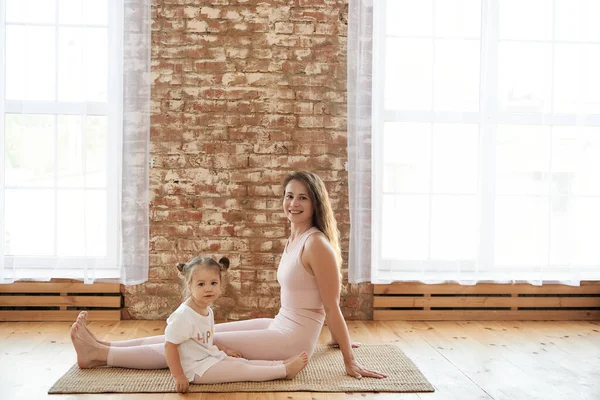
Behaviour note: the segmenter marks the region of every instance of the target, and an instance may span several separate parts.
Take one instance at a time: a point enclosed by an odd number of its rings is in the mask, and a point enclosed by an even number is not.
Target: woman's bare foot
[[[284,363],[286,370],[286,379],[293,379],[301,370],[305,368],[308,362],[308,354],[305,352],[303,352],[298,355],[292,358],[285,361]]]
[[[106,363],[108,352],[108,347],[98,344],[91,336],[88,331],[81,326],[79,322],[75,322],[72,326],[70,334],[72,342],[75,348],[77,355],[77,363],[80,368],[92,368],[97,366],[106,365]]]
[[[87,322],[88,312],[86,311],[81,311],[77,317],[77,321],[80,325],[84,329],[87,331],[94,341],[102,345],[109,346],[110,346],[110,342],[103,341],[98,339],[89,329],[87,326]]]

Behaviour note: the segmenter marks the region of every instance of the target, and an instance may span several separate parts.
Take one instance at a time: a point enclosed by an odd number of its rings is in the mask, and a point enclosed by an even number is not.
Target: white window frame
[[[529,125],[573,126],[578,123],[588,126],[600,126],[600,115],[595,114],[541,113],[507,112],[498,110],[496,91],[498,76],[497,66],[498,62],[499,0],[481,0],[482,29],[481,34],[481,47],[487,50],[480,52],[480,87],[479,112],[439,112],[431,110],[409,111],[386,109],[384,99],[386,51],[385,47],[386,31],[386,7],[389,0],[374,0],[373,5],[373,15],[372,138],[372,207],[371,282],[376,283],[385,283],[396,280],[407,280],[406,271],[422,272],[422,264],[418,261],[409,261],[387,260],[382,257],[382,234],[381,229],[384,216],[382,211],[383,187],[383,127],[385,122],[423,122],[432,124],[457,122],[479,124],[481,130],[486,130],[486,134],[480,134],[482,153],[479,173],[482,174],[481,203],[482,243],[494,243],[494,224],[495,144],[497,127],[504,124]],[[477,257],[473,262],[479,265],[493,265],[493,255],[491,251],[480,248]],[[394,273],[392,266],[402,264],[404,270],[402,276]],[[456,260],[440,261],[440,264],[457,264]],[[481,254],[488,254],[487,260],[482,258]],[[436,3],[441,0],[433,0],[434,12]],[[554,39],[555,25],[553,25],[552,39]],[[489,55],[484,60],[483,54]]]
[[[107,219],[106,224],[106,256],[102,257],[25,256],[4,256],[4,218],[0,218],[0,255],[4,257],[4,269],[0,269],[0,283],[3,278],[10,278],[6,270],[11,270],[13,265],[18,265],[16,279],[76,277],[90,283],[98,279],[118,279],[121,275],[119,263],[119,250],[121,243],[119,232],[121,208],[120,199],[121,178],[120,173],[123,125],[123,32],[124,3],[118,0],[108,0],[108,53],[107,102],[71,102],[49,101],[6,100],[6,75],[3,70],[0,74],[0,212],[3,216],[5,209],[5,189],[32,190],[39,189],[54,190],[55,199],[60,189],[106,190]],[[57,134],[57,119],[59,115],[82,115],[85,109],[85,116],[107,116],[106,188],[68,187],[30,187],[6,187],[4,174],[5,158],[5,114],[41,114],[54,116],[55,128],[54,134]],[[56,17],[54,24],[44,23],[10,23],[10,25],[33,26],[53,26],[56,31],[55,50],[58,54],[58,26],[75,27],[106,27],[102,25],[59,24],[58,15],[58,3],[55,2]],[[0,7],[0,42],[3,46],[0,52],[0,65],[5,65],[6,55],[6,1]],[[109,154],[118,154],[119,163],[108,159]],[[94,265],[93,270],[88,269],[85,265]],[[58,76],[54,90],[58,91]],[[59,62],[58,55],[55,59],[56,66]],[[54,247],[56,252],[56,234],[54,240]],[[57,203],[55,200],[55,219]],[[85,126],[85,117],[81,122]],[[52,270],[52,276],[47,275]]]

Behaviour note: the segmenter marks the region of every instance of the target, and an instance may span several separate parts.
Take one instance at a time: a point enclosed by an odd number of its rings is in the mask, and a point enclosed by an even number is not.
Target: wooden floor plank
[[[392,321],[378,321],[367,324],[372,340],[379,342],[392,342],[398,344],[407,356],[413,361],[436,388],[436,393],[418,394],[419,398],[436,399],[462,399],[466,398],[479,399],[487,399],[491,398],[486,392],[475,384],[445,358],[441,355],[439,351],[421,336],[419,327],[414,326],[412,322]]]
[[[425,340],[438,350],[440,354],[478,386],[486,391],[493,398],[501,398],[516,399],[520,398],[539,399],[558,398],[558,393],[552,391],[551,388],[541,393],[529,389],[533,377],[530,376],[518,366],[508,362],[495,351],[486,351],[484,346],[472,338],[466,336],[463,330],[454,322],[442,322],[435,324],[427,322],[416,322],[412,325],[420,328],[419,333]]]
[[[500,350],[504,358],[526,370],[530,376],[535,377],[530,386],[532,390],[538,389],[541,385],[553,387],[564,399],[593,399],[581,392],[580,388],[571,382],[582,382],[582,376],[578,371],[561,353],[545,351],[544,347],[524,337],[523,329],[516,329],[512,330],[504,327],[500,324],[490,323],[462,323],[468,331],[476,333],[479,340],[486,345]]]
[[[600,324],[596,321],[557,322],[487,321],[477,322],[351,321],[349,327],[353,340],[365,343],[393,342],[397,344],[415,363],[437,390],[433,393],[310,393],[306,392],[276,393],[196,393],[183,396],[173,393],[137,394],[47,395],[47,390],[75,361],[75,353],[71,345],[69,332],[71,323],[57,322],[30,323],[26,322],[0,322],[0,384],[2,400],[9,400],[26,398],[64,400],[96,399],[123,400],[173,400],[182,398],[200,400],[316,400],[449,399],[505,399],[528,400],[532,399],[557,400],[569,399],[600,400]],[[100,338],[111,340],[123,340],[162,333],[165,321],[122,321],[118,322],[91,322],[88,327]],[[326,327],[318,340],[323,344],[330,338]]]

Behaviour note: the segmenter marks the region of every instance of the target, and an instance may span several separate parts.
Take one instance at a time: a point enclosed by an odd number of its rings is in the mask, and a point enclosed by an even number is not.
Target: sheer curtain
[[[152,24],[151,7],[151,0],[125,0],[123,70],[123,134],[121,180],[121,228],[120,232],[121,244],[119,251],[121,270],[121,282],[131,285],[142,283],[148,279],[149,257],[149,171],[151,70],[151,28]]]
[[[0,8],[0,42],[7,51],[2,51],[0,81],[0,232],[0,283],[10,283],[19,280],[48,280],[54,278],[72,278],[91,283],[98,279],[133,284],[145,282],[148,272],[148,175],[151,19],[150,0],[121,1],[33,0],[5,0]]]
[[[371,278],[371,141],[371,115],[372,111],[371,102],[372,83],[373,13],[372,0],[349,0],[347,60],[348,64],[347,88],[348,92],[347,124],[348,128],[348,168],[350,215],[351,223],[348,279],[350,283],[368,282]]]
[[[369,179],[351,169],[349,181],[358,189],[357,179],[371,189],[372,235],[357,238],[370,241],[371,257],[370,263],[351,245],[350,266],[352,276],[370,276],[373,283],[404,281],[475,283],[479,281],[541,283],[555,281],[571,284],[600,278],[600,128],[600,81],[596,72],[600,69],[600,29],[592,16],[599,14],[600,3],[589,1],[513,1],[509,0],[379,1],[373,3],[372,143],[361,140],[366,134],[349,129],[349,143],[361,143],[349,161],[371,159],[372,173]],[[363,28],[349,22],[349,48],[369,42],[356,40]],[[349,82],[371,81],[371,75],[361,76],[361,68],[352,68],[349,56]],[[369,3],[356,1],[350,9],[368,9]],[[352,191],[351,208],[364,193]],[[357,125],[365,116],[349,115]],[[371,57],[368,51],[355,51],[358,56]],[[365,229],[360,222],[352,231]],[[362,96],[356,90],[348,96]],[[349,98],[349,105],[359,100]]]

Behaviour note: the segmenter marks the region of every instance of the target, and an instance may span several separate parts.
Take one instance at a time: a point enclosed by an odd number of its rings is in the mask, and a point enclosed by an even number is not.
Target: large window
[[[372,282],[400,280],[445,281],[511,281],[571,281],[600,278],[600,50],[600,2],[589,0],[382,0],[373,2],[373,185]]]
[[[122,118],[121,60],[123,29],[116,16],[123,11],[119,1],[97,0],[3,0],[0,6],[0,41],[2,50],[0,84],[0,254],[4,255],[0,268],[0,282],[26,278],[71,277],[89,279],[119,277],[118,258],[118,222],[120,214],[118,165],[121,152],[120,141]]]

